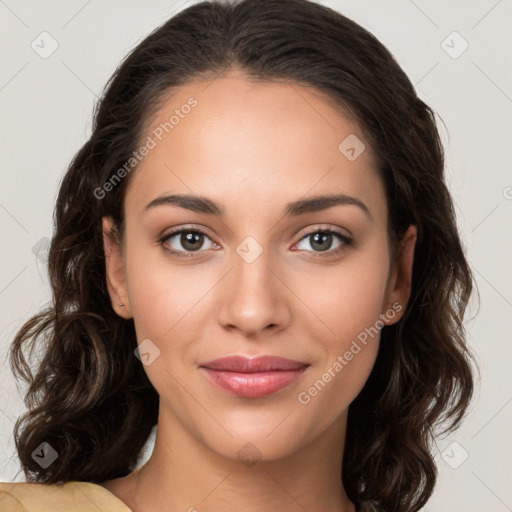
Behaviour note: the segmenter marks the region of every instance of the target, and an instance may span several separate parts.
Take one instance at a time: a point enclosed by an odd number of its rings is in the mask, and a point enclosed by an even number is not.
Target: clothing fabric
[[[104,487],[90,482],[73,481],[63,484],[51,484],[16,482],[10,483],[0,483],[0,512],[99,512],[133,512],[122,501]]]

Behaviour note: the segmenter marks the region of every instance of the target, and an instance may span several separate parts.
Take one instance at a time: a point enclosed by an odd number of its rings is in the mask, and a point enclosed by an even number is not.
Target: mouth
[[[230,356],[200,364],[200,368],[215,386],[229,393],[240,397],[251,398],[258,398],[270,395],[288,386],[300,378],[310,365],[306,363],[274,356],[263,356],[252,359],[240,356]]]

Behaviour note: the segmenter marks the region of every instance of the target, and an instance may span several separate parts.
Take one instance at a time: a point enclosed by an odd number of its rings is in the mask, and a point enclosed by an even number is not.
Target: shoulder
[[[0,511],[5,512],[85,512],[103,510],[111,512],[132,512],[124,503],[102,486],[89,482],[72,481],[64,484],[48,484],[19,482],[7,483],[0,483]]]

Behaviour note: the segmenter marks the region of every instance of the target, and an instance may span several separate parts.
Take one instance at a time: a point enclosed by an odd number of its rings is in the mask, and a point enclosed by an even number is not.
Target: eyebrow
[[[368,207],[360,200],[354,197],[343,194],[335,194],[331,195],[320,195],[288,203],[285,207],[284,212],[284,217],[297,216],[306,213],[316,212],[340,205],[351,205],[360,208],[371,220],[372,216]],[[196,212],[214,215],[219,217],[223,217],[225,213],[224,208],[219,204],[204,196],[187,194],[175,194],[160,196],[154,199],[145,207],[144,211],[163,205],[175,205]]]

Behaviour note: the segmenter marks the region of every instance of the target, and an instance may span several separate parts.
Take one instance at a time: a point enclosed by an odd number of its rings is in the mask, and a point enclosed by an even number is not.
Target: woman
[[[237,2],[203,2],[185,9],[147,37],[125,60],[109,83],[96,112],[93,134],[75,157],[60,187],[49,259],[54,304],[22,326],[12,345],[11,363],[16,373],[30,383],[27,399],[29,410],[14,429],[18,454],[29,483],[1,485],[0,498],[12,510],[206,510],[418,511],[429,499],[437,479],[431,446],[434,434],[455,429],[464,416],[473,392],[472,361],[462,324],[473,282],[458,234],[452,202],[444,180],[443,151],[432,110],[417,96],[411,83],[387,49],[363,28],[331,9],[306,0],[245,0]],[[22,353],[44,335],[48,341],[40,367],[33,374]],[[143,467],[136,467],[153,426],[158,426],[153,454]]]

